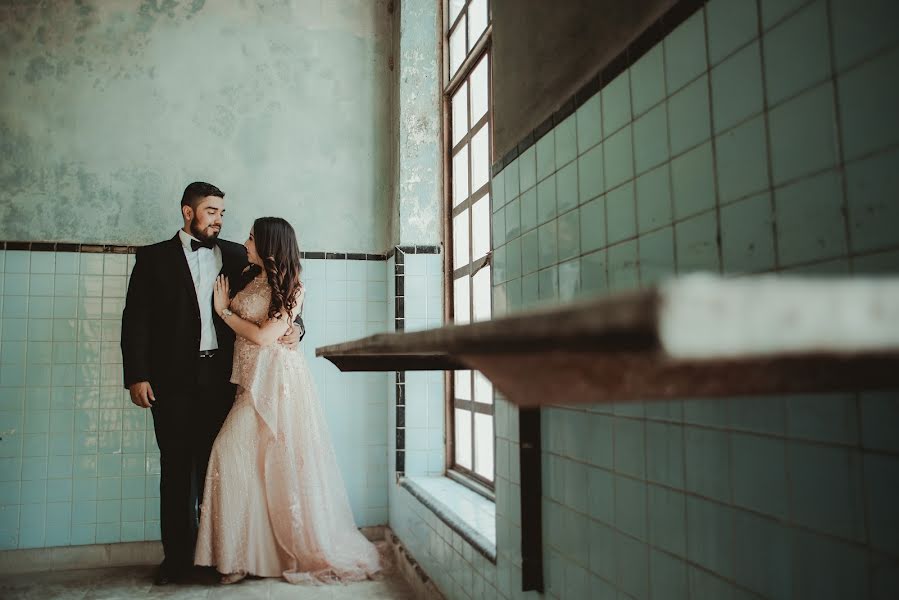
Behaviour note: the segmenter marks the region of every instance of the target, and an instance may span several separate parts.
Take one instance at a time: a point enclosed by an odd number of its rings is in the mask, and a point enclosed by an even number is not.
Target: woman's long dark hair
[[[297,240],[293,227],[284,219],[277,217],[261,217],[254,222],[253,230],[256,252],[262,261],[272,292],[268,314],[269,318],[278,318],[284,314],[289,315],[296,305],[298,292],[302,287],[300,276],[302,270]]]

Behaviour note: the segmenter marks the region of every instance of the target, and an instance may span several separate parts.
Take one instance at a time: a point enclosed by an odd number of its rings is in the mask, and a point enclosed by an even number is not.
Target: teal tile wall
[[[120,321],[133,255],[14,251],[0,251],[0,516],[0,550],[150,540],[159,539],[159,455],[150,413],[134,407],[121,384]],[[309,290],[304,311],[309,330],[303,346],[330,424],[333,441],[358,525],[384,524],[387,520],[387,394],[385,373],[341,375],[328,363],[313,356],[315,346],[386,330],[386,269],[384,261],[310,260],[304,262],[304,278]]]
[[[856,275],[899,273],[899,112],[899,35],[892,26],[899,14],[894,2],[713,0],[534,145],[535,150],[498,173],[493,189],[495,313],[502,314],[586,296],[652,285],[669,276],[704,271],[735,276],[757,273]],[[548,596],[558,598],[894,598],[899,592],[899,422],[899,391],[884,392],[661,401],[546,409],[543,413],[544,553]],[[507,556],[516,582],[516,522],[498,510],[499,566]],[[497,503],[517,502],[517,471],[497,471]],[[499,418],[497,440],[517,456],[517,442]],[[517,410],[499,399],[498,414],[517,415]]]

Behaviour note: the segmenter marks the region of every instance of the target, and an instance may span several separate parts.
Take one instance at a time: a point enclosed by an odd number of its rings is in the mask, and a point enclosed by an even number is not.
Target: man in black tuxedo
[[[121,342],[125,384],[135,405],[152,410],[161,464],[160,500],[162,541],[165,557],[155,581],[158,585],[182,578],[192,570],[198,521],[198,508],[201,503],[207,465],[212,445],[232,405],[236,390],[230,382],[235,334],[212,309],[212,293],[216,276],[226,274],[234,291],[240,288],[241,273],[249,265],[245,247],[219,238],[224,211],[224,193],[214,185],[196,181],[186,187],[180,205],[185,226],[172,239],[138,249],[123,313]],[[299,334],[291,330],[280,342],[294,347]]]

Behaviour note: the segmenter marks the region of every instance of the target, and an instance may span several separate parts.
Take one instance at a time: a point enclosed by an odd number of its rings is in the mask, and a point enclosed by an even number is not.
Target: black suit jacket
[[[122,320],[121,344],[125,387],[140,381],[149,381],[156,395],[177,390],[195,382],[201,332],[201,324],[196,292],[180,239],[177,234],[172,239],[138,249],[128,289]],[[248,264],[246,250],[242,245],[219,239],[218,243],[222,256],[222,274],[228,276],[233,292],[238,284],[240,274]],[[230,379],[235,334],[213,310],[213,318],[221,360],[215,361],[221,370],[221,383],[226,384]]]

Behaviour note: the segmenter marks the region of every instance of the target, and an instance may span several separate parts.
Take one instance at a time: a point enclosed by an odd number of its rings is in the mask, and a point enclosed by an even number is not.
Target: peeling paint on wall
[[[398,217],[398,243],[406,245],[439,243],[442,235],[442,161],[440,137],[441,131],[441,94],[439,76],[441,70],[438,63],[440,34],[438,12],[441,3],[401,2],[396,18],[400,19],[398,51],[398,112],[397,116],[398,136],[396,202]]]
[[[255,216],[282,215],[296,225],[305,249],[380,252],[388,246],[386,211],[390,186],[390,76],[387,64],[392,35],[385,0],[237,0],[178,2],[173,0],[57,1],[11,2],[0,7],[0,239],[142,244],[168,237],[179,224],[178,202],[184,186],[192,180],[209,180],[225,190],[228,213],[224,237],[241,241]]]

